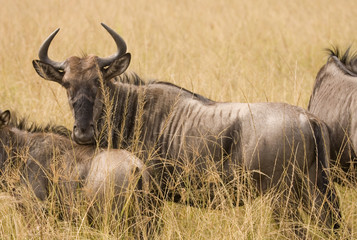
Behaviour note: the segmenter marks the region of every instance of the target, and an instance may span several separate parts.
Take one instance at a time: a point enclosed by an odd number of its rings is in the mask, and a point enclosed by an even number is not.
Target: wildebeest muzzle
[[[94,143],[95,139],[95,132],[93,118],[93,108],[94,102],[87,98],[86,96],[82,95],[81,97],[76,100],[73,104],[73,109],[74,113],[75,121],[73,129],[73,136],[72,136],[76,143],[81,144],[90,144]]]

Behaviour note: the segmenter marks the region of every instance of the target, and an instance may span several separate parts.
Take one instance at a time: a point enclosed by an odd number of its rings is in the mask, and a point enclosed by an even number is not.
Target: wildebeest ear
[[[57,69],[51,65],[43,62],[39,60],[32,60],[33,66],[38,74],[43,78],[47,80],[49,80],[57,82],[61,84],[64,73],[62,70],[62,72]]]
[[[7,110],[3,112],[0,115],[0,124],[3,125],[9,125],[7,124],[11,121],[10,120],[11,115],[9,110]]]
[[[126,53],[117,59],[112,62],[108,67],[103,69],[103,75],[104,79],[108,79],[108,80],[117,76],[123,73],[128,67],[130,63],[131,58],[131,54],[130,53]]]

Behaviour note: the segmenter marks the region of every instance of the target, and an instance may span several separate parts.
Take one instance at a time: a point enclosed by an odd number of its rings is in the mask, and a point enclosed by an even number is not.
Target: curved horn
[[[100,24],[107,30],[114,40],[117,46],[117,52],[111,56],[104,58],[102,58],[98,57],[98,63],[99,67],[104,67],[110,65],[114,60],[120,56],[121,56],[126,53],[127,47],[125,41],[112,29],[103,23]]]
[[[43,62],[49,64],[58,69],[60,69],[62,68],[63,62],[58,62],[51,60],[48,56],[48,49],[53,39],[56,35],[60,29],[61,28],[59,28],[55,30],[42,44],[39,51],[39,59]]]

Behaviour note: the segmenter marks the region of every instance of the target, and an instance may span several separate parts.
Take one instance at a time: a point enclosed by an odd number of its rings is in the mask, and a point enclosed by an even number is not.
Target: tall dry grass
[[[18,0],[12,1],[0,0],[0,50],[0,109],[15,109],[35,121],[42,123],[53,122],[71,127],[73,122],[64,91],[57,84],[45,81],[35,73],[31,61],[37,58],[38,49],[42,41],[57,27],[61,28],[48,53],[53,59],[61,60],[73,55],[91,53],[101,56],[108,56],[116,49],[113,41],[100,25],[102,21],[117,31],[124,37],[132,54],[130,69],[145,78],[153,78],[174,83],[218,101],[234,101],[247,102],[278,101],[306,107],[317,71],[327,61],[323,49],[333,44],[345,47],[355,42],[357,34],[357,24],[354,20],[357,12],[355,1],[275,1],[212,1],[154,1],[84,1],[53,0],[41,1]],[[271,220],[270,202],[272,198],[268,195],[251,201],[243,207],[220,210],[200,209],[165,202],[162,218],[165,224],[158,238],[165,239],[280,239],[285,237]],[[94,229],[85,224],[81,226],[52,217],[41,216],[33,209],[36,204],[29,201],[27,209],[19,210],[11,197],[4,193],[0,197],[0,237],[6,239],[29,239],[45,238],[63,239],[80,238],[104,239],[117,237],[105,229]],[[352,184],[338,187],[345,224],[340,231],[340,238],[345,239],[357,238],[357,216],[356,187]],[[316,239],[325,239],[313,225],[308,227],[318,233],[311,235]],[[31,224],[38,218],[43,219],[39,224]]]

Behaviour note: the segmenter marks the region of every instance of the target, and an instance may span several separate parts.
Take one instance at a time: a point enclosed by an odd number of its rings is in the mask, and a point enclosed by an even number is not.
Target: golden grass
[[[37,58],[38,49],[43,40],[58,27],[62,28],[48,52],[52,59],[60,60],[85,53],[107,56],[116,50],[111,38],[100,25],[101,21],[118,31],[124,38],[132,55],[132,60],[129,70],[134,71],[144,78],[153,78],[174,83],[218,101],[260,102],[265,101],[283,102],[306,107],[317,72],[327,59],[323,49],[333,44],[345,47],[355,42],[357,36],[356,5],[354,0],[339,1],[309,0],[293,1],[236,1],[232,0],[222,1],[205,0],[195,1],[186,0],[180,1],[148,1],[144,0],[128,1],[45,0],[40,1],[20,0],[0,0],[0,87],[0,109],[14,109],[38,122],[53,122],[71,127],[73,122],[64,90],[56,84],[41,79],[34,71],[31,61]],[[279,239],[283,237],[270,220],[269,197],[262,197],[243,207],[221,211],[194,208],[167,203],[162,217],[165,223],[160,239]],[[76,225],[48,218],[39,226],[32,226],[14,204],[9,196],[0,195],[0,238],[5,239],[51,238],[55,239],[88,238],[99,239],[116,238],[104,231],[98,231],[87,226],[81,229]],[[338,187],[344,218],[348,226],[342,226],[341,237],[346,239],[357,238],[357,217],[356,186],[343,187]],[[28,217],[35,212],[25,211]],[[316,240],[324,236],[315,235]]]

